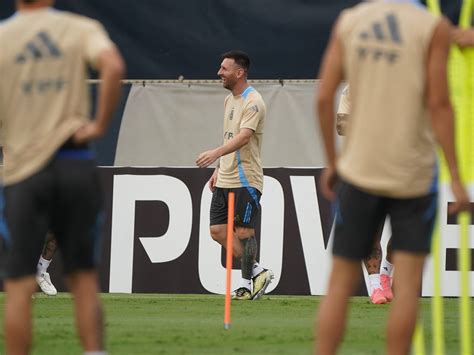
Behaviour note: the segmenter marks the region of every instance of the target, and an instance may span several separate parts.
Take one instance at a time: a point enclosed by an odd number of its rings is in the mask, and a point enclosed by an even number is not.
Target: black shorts
[[[437,209],[437,193],[433,193],[417,198],[398,199],[379,196],[365,192],[350,184],[342,182],[338,192],[337,204],[338,208],[336,215],[333,250],[333,254],[339,256],[351,259],[362,259],[368,256],[373,248],[374,242],[378,235],[377,231],[384,222],[387,214],[390,218],[392,231],[392,248],[395,250],[426,254],[430,252],[431,240]]]
[[[261,193],[257,189],[250,187],[244,187],[242,188],[216,188],[213,194],[210,209],[210,225],[227,224],[228,206],[228,193],[231,191],[235,193],[234,227],[255,228],[256,223],[260,214],[260,203]]]
[[[10,237],[6,265],[6,278],[12,279],[37,274],[37,263],[42,250],[47,232],[51,231],[55,236],[63,258],[64,273],[68,274],[82,270],[91,270],[95,268],[98,260],[98,241],[99,237],[98,224],[101,209],[102,197],[99,176],[94,160],[90,158],[88,153],[78,150],[63,154],[59,153],[47,166],[32,176],[15,184],[9,185],[4,188],[5,198],[5,215]]]

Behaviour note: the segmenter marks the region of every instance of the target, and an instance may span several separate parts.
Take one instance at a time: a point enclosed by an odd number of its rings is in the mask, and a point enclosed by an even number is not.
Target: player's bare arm
[[[197,157],[196,161],[196,165],[201,168],[207,167],[213,163],[219,158],[230,153],[234,152],[247,144],[254,132],[252,129],[246,128],[242,128],[238,134],[232,139],[223,145],[214,149],[206,151],[202,153]]]
[[[342,56],[342,45],[337,34],[337,23],[334,28],[327,48],[324,55],[320,75],[321,84],[319,94],[317,100],[317,109],[319,116],[319,123],[326,153],[326,167],[320,181],[322,191],[325,197],[332,200],[335,196],[334,188],[336,180],[336,172],[335,168],[336,158],[334,139],[334,97],[338,86],[343,77]]]
[[[452,181],[452,189],[456,202],[451,205],[449,212],[454,213],[463,210],[469,210],[469,198],[466,191],[462,185],[460,180],[458,167],[456,157],[454,141],[454,115],[452,106],[449,97],[449,93],[447,77],[446,65],[449,53],[450,37],[450,26],[448,21],[443,19],[438,25],[433,36],[430,46],[429,51],[427,75],[427,101],[433,128],[436,137],[443,150],[450,173]]]
[[[115,108],[121,95],[121,80],[124,76],[125,68],[124,62],[120,54],[117,49],[114,47],[101,52],[97,61],[97,68],[100,73],[100,78],[101,82],[99,87],[97,111],[95,120],[89,122],[80,128],[74,135],[74,140],[78,143],[89,141],[102,137],[105,133],[108,127]]]

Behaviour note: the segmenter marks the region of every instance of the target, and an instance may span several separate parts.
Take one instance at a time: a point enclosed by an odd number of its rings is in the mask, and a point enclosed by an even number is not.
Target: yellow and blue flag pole
[[[460,51],[460,60],[458,65],[462,66],[462,76],[454,79],[462,83],[462,92],[461,99],[459,103],[460,108],[458,137],[458,151],[460,155],[460,164],[462,182],[469,186],[474,183],[474,126],[473,122],[474,114],[473,100],[474,96],[473,84],[474,64],[474,48],[467,48]],[[458,267],[460,271],[460,325],[459,323],[461,344],[460,345],[460,354],[472,354],[472,338],[470,284],[470,278],[471,264],[470,255],[469,236],[470,214],[466,212],[460,214],[459,221],[461,229],[459,254],[458,261]],[[471,27],[473,5],[472,0],[464,0],[461,10],[460,19],[460,27],[466,29]]]
[[[461,177],[464,184],[474,184],[474,99],[474,47],[461,50],[454,45],[451,50],[448,68],[451,97],[456,115],[456,146]],[[459,327],[461,343],[460,348],[460,354],[472,354],[471,302],[470,295],[470,278],[469,274],[471,269],[470,260],[469,235],[470,215],[462,212],[459,216],[459,222],[461,230],[460,237],[460,250],[458,260],[458,268],[460,272],[460,320]],[[432,312],[433,322],[433,354],[444,354],[444,323],[443,306],[441,294],[441,277],[440,233],[438,224],[433,237],[433,261],[435,274],[434,285],[434,292]],[[473,4],[472,0],[464,0],[462,6],[459,27],[466,29],[471,27]],[[441,163],[441,182],[447,184],[449,180],[448,170],[444,160],[440,159]],[[439,4],[438,0],[427,0],[428,7],[434,14],[441,15]]]

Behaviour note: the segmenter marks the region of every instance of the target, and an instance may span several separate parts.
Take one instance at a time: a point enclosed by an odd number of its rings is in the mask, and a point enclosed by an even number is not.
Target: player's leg
[[[241,290],[241,295],[239,299],[248,299],[248,293],[250,290],[250,297],[253,301],[262,297],[274,277],[273,272],[270,270],[262,267],[256,260],[258,249],[257,242],[255,236],[255,229],[250,228],[236,227],[236,234],[241,241],[243,248],[241,262],[242,275],[240,288]]]
[[[36,290],[37,285],[34,276],[33,275],[15,279],[6,280],[4,284],[6,293],[5,306],[5,346],[7,354],[27,354],[30,352],[32,337],[31,303],[33,294]]]
[[[105,347],[103,342],[104,316],[101,302],[99,296],[98,276],[96,271],[89,270],[87,271],[77,271],[67,276],[67,282],[71,291],[74,296],[74,304],[76,316],[76,324],[81,343],[85,351],[99,351],[103,351]]]
[[[222,247],[227,248],[226,242],[227,238],[227,224],[220,224],[216,225],[210,225],[210,232],[212,239],[219,243]],[[233,257],[237,258],[241,258],[242,252],[242,246],[240,241],[234,234],[233,247]]]
[[[368,256],[373,247],[379,226],[385,218],[385,210],[384,199],[360,190],[352,185],[342,182],[337,195],[338,211],[336,215],[333,249],[333,264],[327,293],[319,307],[316,330],[316,349],[318,354],[322,355],[335,354],[344,332],[349,299],[360,279],[360,262]]]
[[[388,207],[392,226],[392,244],[394,253],[393,259],[396,270],[394,278],[397,294],[392,305],[388,319],[387,334],[387,354],[408,354],[416,322],[418,307],[418,302],[421,292],[422,275],[425,258],[430,250],[431,239],[437,208],[437,194],[435,193],[419,198],[398,200],[392,199]]]
[[[254,236],[255,232],[253,229],[240,227],[235,227],[236,236],[242,245],[241,266],[241,280],[239,288],[235,292],[234,299],[243,300],[250,300],[252,297],[252,273],[253,265],[256,261],[257,251],[257,244]]]
[[[210,231],[211,237],[223,247],[227,248],[227,229],[228,207],[228,195],[229,189],[216,188],[213,194],[210,211]],[[254,236],[254,229],[248,234],[245,229],[239,228],[240,217],[235,217],[236,226],[234,227],[233,246],[233,256],[242,260],[244,247],[247,247],[247,252],[244,260],[248,260],[248,251],[252,249],[255,241],[250,239],[250,243],[242,242],[241,238],[246,239],[247,237]],[[251,277],[246,278],[242,278],[240,287],[234,291],[234,299],[251,299]],[[242,195],[237,188],[236,205],[237,210],[235,213],[236,216],[240,216],[239,206],[241,206]],[[265,270],[259,266],[258,263],[254,262],[252,272],[260,273]]]
[[[227,248],[227,228],[228,206],[227,201],[228,189],[216,188],[211,201],[210,212],[210,233],[213,240],[219,243],[222,247]],[[240,240],[234,235],[233,246],[233,256],[240,259],[242,255],[242,246]]]
[[[336,353],[338,345],[342,339],[345,330],[348,302],[360,280],[360,261],[343,258],[334,255],[328,287],[327,294],[323,299],[319,307],[317,318],[316,333],[316,353],[320,355],[328,355]]]
[[[47,233],[46,240],[43,249],[42,253],[38,262],[36,280],[41,290],[46,294],[50,296],[55,296],[57,293],[57,291],[53,284],[52,284],[50,276],[47,270],[55,253],[57,249],[57,241],[52,233]]]
[[[410,350],[412,336],[417,319],[418,301],[420,295],[422,275],[425,257],[425,255],[420,255],[404,252],[394,252],[394,262],[397,267],[397,271],[394,277],[397,285],[397,296],[392,303],[388,319],[387,338],[387,354],[408,354]]]
[[[386,257],[382,261],[380,271],[380,281],[385,298],[390,302],[393,298],[392,286],[393,268],[393,262],[392,239],[390,238],[387,244]]]
[[[258,252],[258,248],[257,241],[255,237],[255,227],[261,212],[260,201],[261,193],[256,189],[250,187],[235,189],[236,197],[235,220],[235,230],[237,238],[241,241],[242,245],[241,270],[242,270],[241,289],[247,290],[243,299],[247,299],[248,293],[247,291],[251,291],[250,298],[254,300],[259,299],[264,293],[273,278],[273,272],[260,266],[256,259]]]
[[[100,211],[102,195],[98,173],[93,160],[61,158],[60,154],[54,161],[57,193],[52,224],[52,231],[55,235],[62,254],[64,271],[67,276],[68,285],[74,296],[75,315],[77,331],[84,351],[101,353],[104,349],[103,334],[103,317],[102,306],[98,294],[99,289],[96,269],[99,260],[100,230],[101,215]]]
[[[6,294],[5,307],[5,342],[7,354],[28,354],[31,347],[32,330],[31,313],[31,298],[37,287],[35,279],[37,258],[41,251],[48,226],[48,213],[50,192],[52,191],[47,168],[30,178],[5,188],[5,217],[9,226],[10,240],[7,253],[5,287]]]
[[[228,195],[229,189],[216,188],[212,197],[210,209],[210,233],[213,240],[219,243],[224,249],[227,248],[227,231],[228,209]],[[242,286],[243,280],[240,286],[234,292],[233,299],[250,299],[251,292],[249,287]],[[233,233],[233,257],[241,259],[242,257],[242,252],[243,248],[240,239]]]

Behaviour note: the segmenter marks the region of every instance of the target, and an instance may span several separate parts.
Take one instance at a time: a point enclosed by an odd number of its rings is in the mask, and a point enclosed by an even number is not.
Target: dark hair
[[[232,50],[222,54],[221,59],[229,58],[230,59],[234,59],[235,63],[248,72],[250,68],[250,59],[247,53],[244,52],[240,50]]]
[[[23,3],[27,4],[31,4],[37,2],[37,0],[22,0]]]

